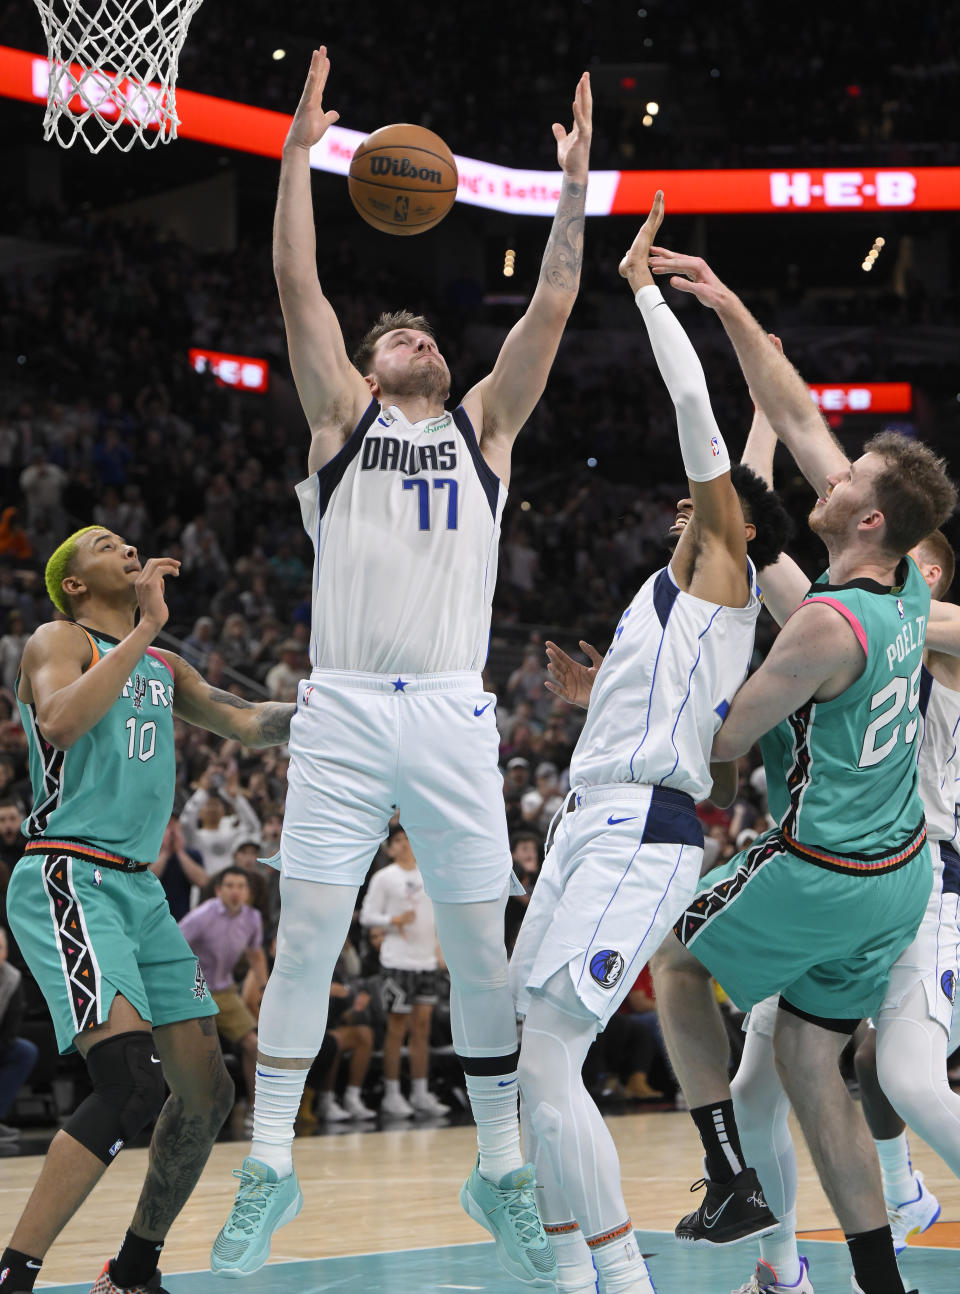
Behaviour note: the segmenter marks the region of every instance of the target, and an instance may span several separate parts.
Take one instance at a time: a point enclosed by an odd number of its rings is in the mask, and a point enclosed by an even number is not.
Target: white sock
[[[360,1102],[361,1100],[361,1089],[359,1086],[351,1085],[347,1085],[345,1089],[345,1101]]]
[[[275,1068],[258,1061],[256,1071],[256,1093],[254,1109],[254,1128],[250,1156],[274,1168],[279,1178],[289,1175],[293,1172],[292,1153],[294,1125],[306,1083],[308,1068],[288,1069]]]
[[[428,1094],[427,1078],[416,1078],[412,1079],[412,1096],[419,1098],[426,1098]]]
[[[384,1079],[385,1096],[390,1097],[401,1096],[400,1087],[400,1083],[399,1079]]]
[[[794,1208],[784,1214],[777,1229],[760,1240],[760,1251],[762,1259],[776,1272],[778,1284],[790,1285],[795,1283],[800,1279],[801,1270],[796,1238],[796,1209]]]
[[[592,1256],[581,1229],[575,1221],[558,1224],[545,1224],[544,1228],[557,1261],[558,1269],[557,1286],[558,1294],[595,1294],[598,1288],[598,1279]]]
[[[488,1180],[498,1184],[503,1175],[523,1166],[520,1142],[517,1075],[515,1070],[511,1073],[495,1075],[465,1075],[465,1083],[477,1129],[480,1174]]]
[[[638,1294],[648,1291],[652,1294],[653,1288],[646,1265],[637,1245],[629,1219],[626,1220],[626,1232],[601,1244],[591,1243],[590,1248],[594,1263],[605,1294]]]
[[[918,1184],[913,1174],[906,1131],[894,1138],[875,1141],[882,1174],[884,1196],[887,1203],[896,1206],[916,1199],[919,1193]]]

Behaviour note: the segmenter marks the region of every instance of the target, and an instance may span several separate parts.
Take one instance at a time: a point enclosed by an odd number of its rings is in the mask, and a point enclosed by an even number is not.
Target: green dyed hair
[[[63,580],[69,574],[76,552],[77,542],[82,535],[90,531],[105,529],[101,526],[91,525],[78,529],[60,544],[48,560],[45,570],[45,583],[49,597],[58,610],[67,617],[71,616],[71,608],[69,599],[62,589]]]

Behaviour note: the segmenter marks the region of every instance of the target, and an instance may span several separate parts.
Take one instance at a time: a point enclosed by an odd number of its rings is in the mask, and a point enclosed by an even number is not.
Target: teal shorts
[[[926,843],[905,865],[874,875],[853,874],[816,865],[787,850],[776,829],[701,878],[695,898],[673,929],[683,944],[706,967],[738,1007],[744,1011],[775,993],[801,1013],[821,1019],[854,1020],[876,1014],[883,1000],[892,965],[914,937],[923,916],[932,884],[932,864]]]
[[[120,994],[154,1027],[192,1018],[218,1014],[198,963],[170,911],[161,882],[151,871],[129,872],[99,867],[69,855],[28,854],[15,865],[7,892],[7,911],[12,932],[51,1012],[60,1052],[72,1052],[76,1036],[105,1022],[115,995]]]

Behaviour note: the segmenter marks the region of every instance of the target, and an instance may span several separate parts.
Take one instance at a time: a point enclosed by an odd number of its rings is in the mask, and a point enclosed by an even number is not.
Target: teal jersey
[[[172,671],[160,655],[149,648],[106,715],[64,752],[46,743],[37,725],[34,706],[17,699],[29,747],[29,768],[34,797],[32,810],[21,828],[28,840],[46,839],[84,842],[120,857],[148,864],[156,859],[172,811],[175,788],[175,763],[173,709],[174,684]],[[91,631],[88,635],[95,650],[92,665],[116,645],[115,639]]]
[[[787,779],[792,762],[792,739],[788,725],[782,722],[760,738],[759,745],[766,778],[766,792],[768,812],[773,821],[780,822],[790,806],[787,788]]]
[[[786,783],[789,800],[779,820],[785,841],[828,866],[844,858],[843,870],[874,871],[903,861],[924,843],[924,808],[918,792],[917,747],[923,650],[931,593],[914,560],[905,557],[897,572],[903,583],[889,588],[867,579],[832,586],[827,572],[812,587],[804,599],[826,602],[847,618],[867,656],[863,674],[833,701],[810,701],[783,722],[767,746],[776,763],[786,748]]]

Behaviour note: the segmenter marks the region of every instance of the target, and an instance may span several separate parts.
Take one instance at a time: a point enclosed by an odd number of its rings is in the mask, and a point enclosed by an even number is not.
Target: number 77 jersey
[[[377,673],[419,674],[481,670],[487,655],[501,520],[507,491],[481,455],[477,436],[463,408],[412,424],[395,405],[382,410],[374,399],[335,458],[296,487],[304,526],[315,550],[310,660],[315,668]]]
[[[920,849],[925,838],[924,811],[918,790],[917,747],[921,727],[920,698],[925,632],[930,606],[930,592],[913,559],[903,558],[897,573],[902,583],[891,588],[865,578],[834,586],[826,573],[810,589],[805,600],[829,604],[848,621],[866,655],[864,671],[854,683],[832,701],[810,701],[779,725],[789,801],[780,824],[782,836],[797,852],[838,870],[874,874],[902,864],[905,855]]]

